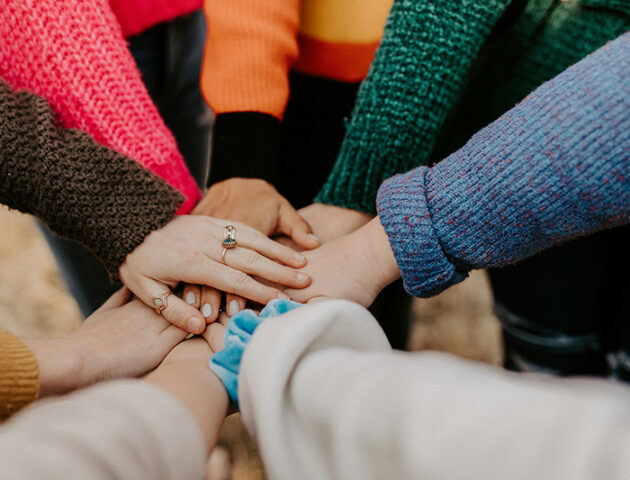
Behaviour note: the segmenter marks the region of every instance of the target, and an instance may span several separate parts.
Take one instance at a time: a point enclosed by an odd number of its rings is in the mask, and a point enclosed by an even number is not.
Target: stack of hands
[[[207,372],[207,362],[211,354],[222,349],[224,330],[230,318],[245,307],[247,302],[256,309],[276,298],[287,298],[304,303],[320,297],[344,298],[369,306],[380,290],[400,275],[385,233],[378,220],[364,213],[321,204],[313,204],[297,212],[270,184],[261,180],[236,178],[219,183],[212,187],[191,215],[177,217],[159,230],[153,232],[129,255],[119,271],[120,277],[126,286],[87,319],[79,329],[62,339],[25,340],[40,363],[41,396],[63,393],[104,380],[123,377],[137,377],[177,359],[195,357],[197,366]],[[224,230],[227,225],[235,226],[237,247],[223,251]],[[157,313],[153,299],[171,291],[178,293],[167,295],[164,309]],[[182,342],[190,333],[200,335],[207,341]]]
[[[120,279],[145,304],[152,307],[154,298],[183,284],[180,298],[170,294],[166,307],[160,312],[168,322],[190,333],[199,334],[225,310],[229,318],[246,307],[247,300],[261,306],[275,298],[290,298],[301,303],[319,297],[345,298],[369,307],[380,290],[400,275],[385,233],[377,219],[365,213],[323,204],[313,204],[298,211],[267,182],[257,179],[233,178],[212,186],[190,216],[178,217],[161,229],[152,233],[126,260],[120,268]],[[236,248],[223,251],[224,230],[227,225],[235,226]]]

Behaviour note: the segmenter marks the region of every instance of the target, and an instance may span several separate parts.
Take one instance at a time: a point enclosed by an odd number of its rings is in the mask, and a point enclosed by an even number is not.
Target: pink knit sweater
[[[123,35],[126,37],[139,33],[150,27],[162,22],[191,13],[196,10],[201,9],[203,5],[203,0],[110,0],[110,5],[117,18],[122,30]]]
[[[162,177],[186,196],[186,200],[179,213],[188,213],[199,198],[200,193],[179,152],[174,138],[162,120],[143,83],[134,61],[129,52],[117,21],[107,0],[4,0],[0,11],[0,77],[4,78],[12,88],[25,88],[46,98],[58,117],[59,124],[68,127],[76,127],[90,134],[98,141],[132,158]]]

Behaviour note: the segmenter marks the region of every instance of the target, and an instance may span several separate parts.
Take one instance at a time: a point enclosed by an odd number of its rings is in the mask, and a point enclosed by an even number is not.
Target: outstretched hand
[[[270,184],[262,179],[248,178],[231,178],[212,185],[193,211],[193,215],[203,215],[237,221],[253,228],[270,237],[281,235],[291,239],[297,250],[308,250],[318,247],[321,243],[313,234],[311,227],[284,197]],[[190,284],[185,287],[183,298],[191,305],[199,309],[208,324],[216,321],[221,303],[221,292],[215,288]],[[225,310],[230,317],[245,308],[246,300],[243,296],[226,291],[225,298]]]
[[[264,304],[273,299],[286,296],[279,289],[265,285],[253,277],[257,277],[282,285],[298,289],[310,284],[308,276],[294,269],[306,265],[304,256],[270,239],[265,235],[243,224],[201,216],[179,216],[160,229],[153,232],[129,255],[119,270],[121,281],[148,306],[153,307],[155,298],[175,287],[180,282],[210,286]],[[202,333],[208,320],[199,310],[199,305],[187,303],[174,295],[168,295],[162,314],[169,322],[191,333]],[[222,260],[224,228],[229,222],[236,227],[237,246],[226,251],[224,264]]]
[[[306,302],[322,297],[342,298],[354,301],[366,307],[370,305],[382,289],[401,275],[385,232],[380,224],[379,219],[375,218],[362,228],[348,235],[326,243],[317,249],[305,253],[309,263],[301,270],[313,279],[309,287],[299,290],[285,288],[285,293],[298,302]]]

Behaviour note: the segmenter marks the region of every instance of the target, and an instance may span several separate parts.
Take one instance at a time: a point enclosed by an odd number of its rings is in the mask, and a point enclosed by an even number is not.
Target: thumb
[[[310,226],[288,202],[280,207],[278,218],[277,234],[284,234],[291,238],[298,246],[304,249],[313,249],[321,246],[321,241],[313,234]]]

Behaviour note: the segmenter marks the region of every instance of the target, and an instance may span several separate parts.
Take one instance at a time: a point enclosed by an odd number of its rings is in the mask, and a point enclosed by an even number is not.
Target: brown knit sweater
[[[53,113],[45,100],[33,94],[23,91],[12,93],[6,84],[0,79],[0,202],[10,207],[39,217],[58,235],[78,242],[87,247],[105,265],[113,279],[117,278],[118,268],[125,258],[150,232],[163,226],[174,216],[184,197],[160,178],[128,158],[102,146],[85,133],[74,129],[63,129],[56,126]]]
[[[4,419],[13,413],[37,398],[39,391],[39,372],[36,357],[26,346],[23,342],[8,332],[0,330],[0,421]]]

